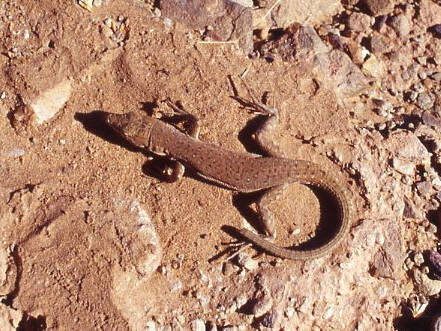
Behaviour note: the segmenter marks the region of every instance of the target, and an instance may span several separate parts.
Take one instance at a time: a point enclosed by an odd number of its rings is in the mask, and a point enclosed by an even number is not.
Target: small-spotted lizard
[[[146,149],[156,155],[166,156],[175,162],[172,174],[174,180],[179,180],[184,174],[184,164],[194,169],[201,177],[233,190],[241,192],[250,192],[266,190],[257,204],[263,223],[267,237],[275,237],[274,218],[267,206],[269,202],[279,197],[281,192],[289,183],[298,182],[319,187],[332,196],[336,202],[340,219],[337,230],[334,236],[320,247],[308,250],[296,250],[279,247],[263,237],[243,228],[238,230],[239,234],[252,243],[273,255],[290,259],[310,259],[320,257],[328,253],[339,244],[348,232],[351,221],[351,210],[347,191],[342,185],[329,175],[316,164],[307,161],[291,159],[284,157],[284,153],[273,143],[268,133],[274,129],[278,122],[278,114],[276,110],[257,103],[259,111],[267,116],[266,120],[256,132],[255,137],[256,141],[268,155],[268,157],[250,153],[231,151],[210,143],[198,140],[199,128],[197,119],[171,103],[167,103],[188,123],[187,135],[173,126],[155,118],[136,112],[130,112],[123,114],[107,114],[106,119],[107,124],[123,137],[135,146]]]

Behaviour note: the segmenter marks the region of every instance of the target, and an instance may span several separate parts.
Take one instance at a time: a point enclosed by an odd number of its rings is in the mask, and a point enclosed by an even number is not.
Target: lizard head
[[[120,114],[108,113],[105,120],[107,124],[115,131],[133,144],[139,147],[147,147],[149,143],[151,129],[154,124],[157,120],[148,116],[143,116],[142,114],[134,112],[128,112],[130,113]]]

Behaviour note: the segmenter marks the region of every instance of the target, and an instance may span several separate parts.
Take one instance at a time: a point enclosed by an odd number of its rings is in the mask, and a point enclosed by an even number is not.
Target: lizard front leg
[[[200,130],[200,126],[199,121],[196,116],[193,115],[180,108],[170,101],[166,99],[165,103],[175,112],[178,122],[184,122],[185,131],[188,135],[198,140]],[[182,179],[185,172],[185,166],[180,162],[176,160],[172,161],[172,166],[165,169],[166,174],[167,172],[169,182],[174,182]]]

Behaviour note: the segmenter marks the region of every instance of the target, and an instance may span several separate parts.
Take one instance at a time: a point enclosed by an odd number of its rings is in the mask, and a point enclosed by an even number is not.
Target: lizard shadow
[[[118,145],[128,150],[134,152],[138,152],[142,149],[135,147],[111,129],[106,123],[105,118],[108,113],[103,111],[97,110],[87,113],[81,113],[79,112],[75,113],[74,118],[76,120],[82,124],[85,130],[113,144]]]
[[[80,122],[83,126],[85,130],[112,144],[117,145],[132,152],[141,152],[147,157],[154,155],[143,148],[136,147],[107,125],[106,120],[105,120],[108,113],[100,110],[95,110],[88,113],[82,113],[78,112],[74,114],[74,119]],[[155,155],[155,157],[150,160],[145,162],[142,168],[143,173],[162,181],[169,181],[167,177],[163,175],[158,169],[163,168],[168,161],[165,157],[160,157]],[[150,115],[155,104],[155,103],[142,103],[142,110]]]

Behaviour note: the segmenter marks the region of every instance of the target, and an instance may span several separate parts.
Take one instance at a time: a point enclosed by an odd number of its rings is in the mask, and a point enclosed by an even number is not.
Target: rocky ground
[[[0,261],[1,329],[41,330],[46,329],[221,330],[270,329],[299,330],[358,329],[405,330],[440,329],[441,256],[438,252],[441,193],[441,2],[429,0],[402,1],[368,0],[354,1],[254,0],[165,0],[146,2],[137,0],[23,1],[0,1]],[[354,215],[349,236],[331,255],[304,262],[279,259],[249,248],[230,260],[223,254],[232,238],[225,227],[250,226],[254,221],[242,207],[256,197],[241,197],[231,191],[202,182],[190,172],[181,182],[167,183],[150,166],[154,160],[121,141],[103,123],[102,112],[122,113],[140,108],[159,117],[171,113],[162,100],[178,102],[202,121],[201,139],[234,150],[256,151],[245,137],[256,124],[252,114],[234,98],[263,101],[280,111],[280,127],[274,139],[290,157],[318,162],[351,193]],[[326,207],[308,187],[294,183],[272,207],[277,219],[277,243],[286,246],[306,241],[320,234]]]

